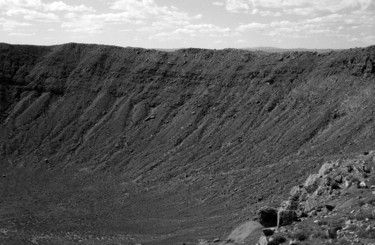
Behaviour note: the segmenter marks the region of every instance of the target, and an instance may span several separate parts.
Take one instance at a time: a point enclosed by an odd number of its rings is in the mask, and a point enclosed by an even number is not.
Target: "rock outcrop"
[[[353,158],[346,158],[329,161],[324,163],[317,174],[311,174],[302,186],[296,186],[291,189],[289,199],[283,202],[278,209],[278,217],[279,222],[275,230],[274,236],[282,236],[289,239],[289,244],[301,244],[301,241],[308,240],[308,244],[326,244],[329,240],[331,244],[352,244],[356,243],[371,244],[375,242],[375,229],[372,225],[375,218],[375,151],[371,151]],[[258,244],[275,244],[271,237],[261,237]],[[268,207],[266,210],[272,210],[275,212],[277,209]],[[265,209],[260,209],[259,214],[260,212]]]

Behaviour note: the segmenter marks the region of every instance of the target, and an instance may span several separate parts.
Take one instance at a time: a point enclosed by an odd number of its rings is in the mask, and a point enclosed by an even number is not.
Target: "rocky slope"
[[[304,183],[291,189],[288,199],[277,208],[265,207],[259,210],[257,219],[260,223],[255,222],[257,229],[247,234],[248,237],[254,236],[260,238],[257,244],[262,245],[295,244],[293,245],[306,244],[375,244],[375,150],[352,158],[342,158],[324,163],[318,173],[310,175]],[[241,244],[229,238],[224,244]],[[259,232],[262,228],[263,234]]]
[[[29,242],[32,237],[48,237],[49,244],[74,244],[78,238],[92,245],[100,235],[100,244],[127,243],[159,244],[196,243],[198,238],[211,239],[221,236],[243,221],[252,217],[257,209],[265,204],[278,204],[288,193],[290,188],[318,169],[323,162],[343,156],[351,156],[367,150],[375,149],[374,119],[375,107],[375,47],[324,53],[298,52],[270,54],[240,50],[211,50],[187,49],[170,52],[72,43],[66,45],[43,47],[0,44],[0,146],[1,182],[0,225],[6,242]]]

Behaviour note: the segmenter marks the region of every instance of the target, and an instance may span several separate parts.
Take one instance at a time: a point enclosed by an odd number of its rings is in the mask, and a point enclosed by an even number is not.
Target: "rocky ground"
[[[152,50],[71,43],[46,47],[0,44],[0,244],[137,244],[198,244],[197,240],[223,242],[239,224],[248,224],[232,235],[238,238],[258,226],[250,222],[262,206],[276,207],[287,198],[292,187],[302,182],[312,173],[317,172],[323,163],[345,158],[350,159],[361,153],[375,149],[375,47],[362,48],[323,53],[309,52],[266,53],[232,49],[220,50],[185,49],[168,52]],[[315,206],[311,201],[299,199],[306,206]],[[370,190],[370,188],[352,189],[360,191]],[[341,187],[332,192],[344,191]]]
[[[255,221],[246,222],[244,226],[237,228],[225,241],[217,244],[256,244],[252,240],[259,238],[257,245],[300,244],[363,244],[368,245],[375,244],[375,150],[353,158],[342,158],[324,163],[318,173],[310,175],[305,182],[292,188],[288,199],[282,202],[279,207],[263,207],[259,210]],[[207,241],[199,244],[216,244]]]

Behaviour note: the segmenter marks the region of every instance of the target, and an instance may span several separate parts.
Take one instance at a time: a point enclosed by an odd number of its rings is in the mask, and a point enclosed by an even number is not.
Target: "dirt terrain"
[[[219,50],[185,49],[168,52],[144,49],[70,43],[57,46],[0,45],[0,244],[197,244],[203,241],[223,241],[239,224],[252,220],[259,208],[268,205],[278,206],[288,195],[291,188],[305,181],[309,174],[317,172],[323,163],[329,160],[353,156],[375,149],[375,46],[325,53],[303,52],[270,53],[231,49]]]

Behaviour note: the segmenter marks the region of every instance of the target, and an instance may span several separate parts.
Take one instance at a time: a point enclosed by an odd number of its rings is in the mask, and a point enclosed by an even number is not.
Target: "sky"
[[[375,44],[375,0],[107,0],[0,0],[0,42],[19,44],[52,45],[71,42],[90,43],[150,48],[186,48],[191,47],[212,49],[258,47],[301,48],[321,49],[328,48],[338,49],[369,46]]]

